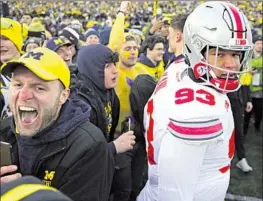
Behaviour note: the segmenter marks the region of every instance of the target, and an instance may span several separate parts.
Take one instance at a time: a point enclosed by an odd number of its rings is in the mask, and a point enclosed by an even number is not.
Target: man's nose
[[[131,48],[130,52],[132,55],[136,54],[137,49],[135,48]]]
[[[68,49],[65,51],[66,55],[67,56],[73,55],[72,54],[72,53],[71,49]]]
[[[117,74],[118,72],[118,70],[115,64],[113,64],[115,65],[111,67],[111,71],[113,74]]]
[[[232,70],[236,68],[237,68],[237,64],[235,59],[234,59],[232,55],[225,55],[224,62],[224,67],[227,68],[231,69]]]
[[[24,87],[20,90],[19,95],[20,99],[23,100],[28,100],[33,98],[33,92],[29,89],[26,87]]]

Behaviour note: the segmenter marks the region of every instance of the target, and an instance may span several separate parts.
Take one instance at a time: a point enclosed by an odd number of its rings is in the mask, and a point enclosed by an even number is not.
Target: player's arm
[[[196,186],[199,179],[200,169],[203,161],[203,157],[208,145],[206,144],[194,145],[196,144],[189,144],[184,140],[177,138],[170,134],[164,135],[161,145],[159,154],[158,167],[159,172],[158,199],[160,201],[192,201]]]

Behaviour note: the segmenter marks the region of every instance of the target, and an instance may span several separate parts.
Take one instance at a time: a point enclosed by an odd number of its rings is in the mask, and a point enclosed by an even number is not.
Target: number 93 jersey
[[[148,180],[146,185],[138,197],[138,201],[198,201],[223,201],[229,184],[230,170],[230,163],[234,153],[234,126],[232,113],[229,100],[226,95],[221,93],[210,87],[202,85],[193,81],[188,75],[187,65],[183,62],[180,62],[169,67],[158,83],[153,94],[149,100],[145,107],[144,116],[145,135],[148,155]]]

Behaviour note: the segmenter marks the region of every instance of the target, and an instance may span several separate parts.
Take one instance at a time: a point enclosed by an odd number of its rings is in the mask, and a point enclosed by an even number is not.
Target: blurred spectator
[[[23,53],[22,48],[23,42],[22,31],[22,27],[20,23],[14,20],[13,20],[6,18],[1,18],[0,24],[1,28],[0,33],[0,65],[10,60],[18,59],[21,55]],[[0,115],[0,119],[6,118],[10,115],[10,111],[7,103],[8,101],[8,89],[11,75],[3,75],[1,72],[0,86],[1,86],[0,90],[1,90],[2,101],[1,101],[4,106],[2,104],[2,107]]]
[[[71,46],[72,45],[68,39],[60,37],[54,37],[47,41],[46,46],[49,49],[55,52],[65,61],[68,66],[70,65],[72,61],[72,57]]]
[[[99,34],[95,29],[91,28],[86,31],[84,37],[85,35],[85,41],[87,45],[94,44],[99,44],[100,42],[100,38]]]
[[[47,38],[46,35],[45,28],[44,26],[38,18],[34,18],[32,21],[32,22],[28,27],[28,37],[36,37],[42,39],[43,41]]]
[[[252,69],[252,72],[253,78],[250,85],[251,87],[251,93],[253,108],[252,112],[245,113],[245,117],[244,132],[247,133],[249,125],[250,119],[253,112],[254,116],[254,127],[257,134],[261,133],[262,111],[263,94],[262,89],[262,70],[263,66],[262,61],[262,35],[256,35],[258,36],[254,36],[253,41],[255,45],[252,58],[249,63]]]
[[[60,31],[59,36],[62,36],[69,40],[71,43],[72,44],[70,48],[72,53],[72,63],[75,64],[76,62],[77,57],[78,53],[79,50],[82,45],[81,43],[79,34],[73,29],[69,27],[66,27]]]
[[[24,13],[22,16],[21,20],[20,21],[21,24],[26,24],[28,27],[30,25],[32,21],[32,17],[31,14],[27,13]]]
[[[157,35],[153,35],[146,38],[141,47],[141,54],[138,59],[135,66],[136,68],[143,69],[157,81],[159,80],[164,71],[164,67],[163,56],[165,52],[165,39],[161,36]]]
[[[41,47],[42,45],[42,40],[39,38],[35,37],[31,37],[29,38],[27,39],[29,40],[26,40],[23,46],[23,51],[28,52],[38,47]]]

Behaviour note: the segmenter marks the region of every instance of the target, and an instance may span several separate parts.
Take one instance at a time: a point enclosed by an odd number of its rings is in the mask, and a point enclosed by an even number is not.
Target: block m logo
[[[44,180],[47,180],[52,181],[55,175],[55,171],[50,171],[50,173],[47,169],[45,172],[45,175]]]
[[[61,38],[58,38],[53,41],[56,45],[58,45],[63,43],[63,42]]]
[[[32,52],[28,52],[24,57],[25,58],[31,58],[32,56],[33,59],[40,60],[41,58],[44,54],[41,52],[35,52],[37,53]]]

